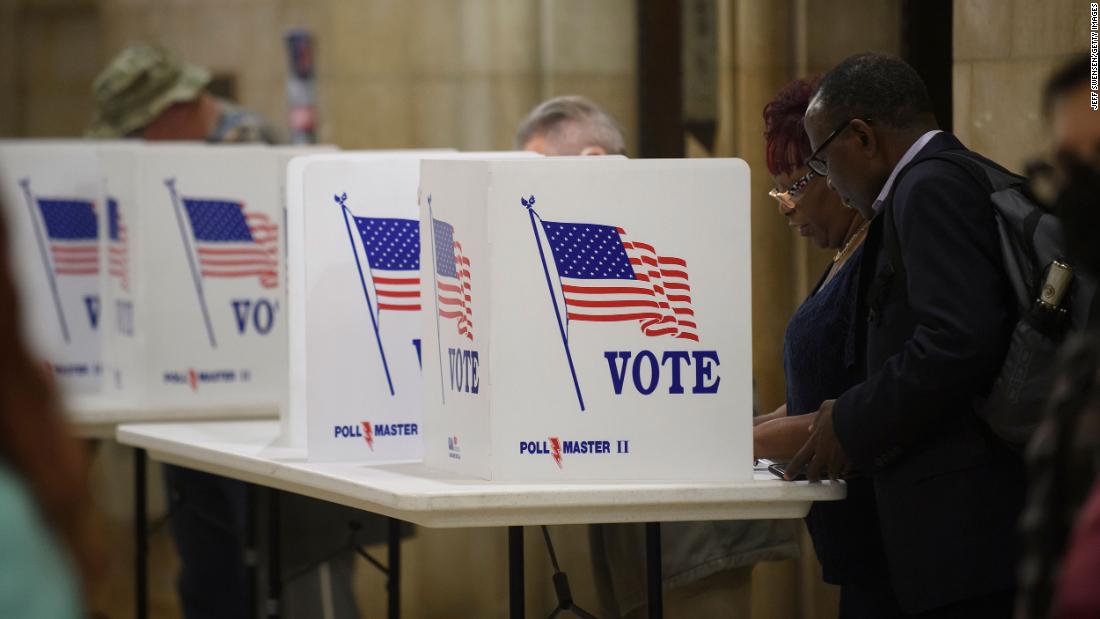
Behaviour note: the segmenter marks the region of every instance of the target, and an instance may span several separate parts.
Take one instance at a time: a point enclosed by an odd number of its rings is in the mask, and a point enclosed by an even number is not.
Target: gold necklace
[[[833,264],[839,262],[841,258],[846,256],[849,248],[853,248],[853,244],[856,243],[857,239],[861,239],[861,235],[863,234],[870,222],[869,220],[864,222],[852,235],[846,244],[836,254],[833,260]]]

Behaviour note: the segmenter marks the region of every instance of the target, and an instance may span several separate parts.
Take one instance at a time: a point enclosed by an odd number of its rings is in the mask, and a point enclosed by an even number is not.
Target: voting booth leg
[[[509,597],[509,618],[514,619],[523,619],[525,612],[524,574],[524,539],[522,526],[509,526],[508,531]]]
[[[276,619],[280,616],[281,594],[282,582],[280,526],[279,491],[272,489],[267,489],[266,493],[268,498],[267,511],[268,520],[267,525],[268,538],[267,567],[267,587],[266,616],[270,619]]]
[[[388,560],[387,564],[388,614],[388,619],[400,619],[400,528],[401,522],[394,518],[388,518]]]
[[[245,486],[246,499],[244,523],[245,523],[243,556],[245,567],[246,597],[246,616],[255,619],[258,615],[258,547],[257,524],[256,520],[258,512],[257,505],[257,487],[250,483]]]
[[[139,619],[145,619],[148,615],[148,597],[147,564],[148,546],[147,513],[146,454],[145,449],[134,449],[134,507],[135,577],[135,616]]]
[[[646,523],[646,558],[648,613],[649,619],[661,619],[663,615],[663,592],[661,534],[659,522]]]

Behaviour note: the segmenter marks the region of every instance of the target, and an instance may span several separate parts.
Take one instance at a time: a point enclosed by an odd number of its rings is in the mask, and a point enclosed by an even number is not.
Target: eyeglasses
[[[832,141],[843,132],[843,130],[850,126],[851,122],[855,120],[862,120],[869,125],[872,122],[870,118],[864,119],[860,119],[857,117],[846,120],[828,135],[824,141],[811,154],[806,160],[805,163],[811,170],[822,176],[828,176],[828,163],[820,157]]]
[[[768,195],[780,202],[782,206],[790,210],[793,210],[802,194],[801,193],[810,182],[819,175],[811,169],[808,173],[793,182],[786,191],[779,192],[777,189],[770,190]]]

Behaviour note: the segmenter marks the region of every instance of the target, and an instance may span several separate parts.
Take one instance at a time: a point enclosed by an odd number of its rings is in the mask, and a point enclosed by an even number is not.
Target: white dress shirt
[[[942,130],[935,129],[927,132],[921,135],[909,148],[895,166],[873,204],[872,208],[877,213],[888,196],[897,177],[901,170],[913,160],[916,156],[937,134],[942,133]]]

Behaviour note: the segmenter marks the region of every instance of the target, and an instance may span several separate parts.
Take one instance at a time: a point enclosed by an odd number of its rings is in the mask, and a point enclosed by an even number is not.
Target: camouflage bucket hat
[[[128,47],[118,54],[95,80],[92,87],[95,110],[86,136],[96,138],[119,138],[143,127],[175,103],[194,100],[205,88],[212,78],[207,70],[181,61],[172,53],[160,47],[137,43]]]

